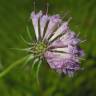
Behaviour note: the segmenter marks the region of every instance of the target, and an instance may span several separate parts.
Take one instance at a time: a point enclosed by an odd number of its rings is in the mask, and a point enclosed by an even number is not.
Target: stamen
[[[63,21],[64,19],[69,13],[69,11],[68,11],[61,17],[62,19]]]
[[[48,9],[49,5],[48,0],[46,0],[45,4],[46,2],[46,7],[45,10],[46,8],[45,13],[48,14]]]
[[[68,24],[72,19],[72,17],[69,17],[68,22],[67,20]]]
[[[80,43],[83,43],[87,41],[88,40],[81,40]]]
[[[78,38],[80,34],[80,32],[75,36]]]
[[[49,4],[47,1],[46,8],[46,14],[48,14],[48,10]]]
[[[36,7],[36,0],[33,0],[33,2],[34,12],[36,12],[35,5]]]

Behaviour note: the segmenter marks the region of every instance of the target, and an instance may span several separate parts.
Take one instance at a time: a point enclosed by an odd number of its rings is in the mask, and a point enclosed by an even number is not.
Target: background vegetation
[[[96,0],[49,0],[49,5],[50,3],[49,10],[49,14],[55,14],[60,13],[63,17],[64,13],[69,12],[68,16],[64,19],[68,19],[71,15],[73,18],[71,22],[70,21],[70,26],[73,30],[77,32],[77,33],[80,32],[80,35],[81,39],[86,39],[86,42],[81,44],[81,45],[84,50],[86,55],[84,61],[82,61],[81,66],[85,69],[81,72],[76,73],[74,77],[73,78],[69,78],[66,76],[61,76],[49,68],[48,64],[46,62],[41,65],[39,76],[40,84],[40,86],[37,86],[37,84],[35,76],[35,68],[32,72],[31,68],[32,62],[24,66],[22,65],[15,68],[4,77],[0,79],[0,96],[96,96]],[[20,33],[22,35],[28,40],[27,36],[26,35],[26,26],[28,25],[31,31],[32,36],[34,35],[33,28],[30,19],[30,14],[33,9],[33,1],[31,0],[0,0],[0,72],[2,71],[15,61],[25,56],[25,53],[18,51],[10,49],[13,48],[21,48],[25,47],[24,43],[23,42],[19,37]],[[45,5],[45,1],[43,0],[37,0],[36,7],[37,10],[43,10]]]

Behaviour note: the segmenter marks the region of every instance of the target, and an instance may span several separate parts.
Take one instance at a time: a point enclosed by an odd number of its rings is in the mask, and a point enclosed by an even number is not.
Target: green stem
[[[12,69],[26,60],[29,56],[30,55],[28,55],[24,57],[16,61],[16,62],[12,64],[2,72],[0,74],[0,78],[4,77],[8,72]]]

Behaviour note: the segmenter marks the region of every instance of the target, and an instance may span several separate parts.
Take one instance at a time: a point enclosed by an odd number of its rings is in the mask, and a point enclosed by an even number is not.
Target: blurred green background
[[[49,0],[49,14],[55,14],[59,13],[62,17],[67,11],[69,13],[67,17],[64,19],[68,19],[71,15],[73,18],[71,22],[70,23],[70,28],[77,32],[77,35],[80,31],[80,38],[82,39],[86,39],[86,42],[81,44],[81,45],[85,52],[86,56],[85,55],[85,60],[82,61],[81,66],[84,67],[84,70],[75,74],[76,75],[72,78],[68,78],[67,76],[61,76],[49,68],[48,64],[44,62],[41,66],[39,74],[40,86],[37,86],[35,75],[36,70],[35,72],[36,67],[32,72],[31,68],[32,62],[31,62],[25,66],[21,65],[15,68],[4,77],[0,79],[0,96],[96,96],[96,0]],[[31,31],[32,37],[34,34],[33,29],[30,18],[30,13],[32,12],[33,8],[33,1],[31,0],[0,0],[0,72],[1,72],[11,64],[17,60],[23,57],[27,53],[25,53],[18,51],[10,49],[12,48],[21,48],[25,47],[24,43],[19,37],[20,33],[22,35],[28,40],[27,36],[26,27],[28,25]],[[45,0],[37,0],[36,5],[36,9],[39,10],[43,10],[45,5]]]

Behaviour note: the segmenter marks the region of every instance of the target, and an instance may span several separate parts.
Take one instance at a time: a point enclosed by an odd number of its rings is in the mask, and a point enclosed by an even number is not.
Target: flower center
[[[36,43],[33,43],[32,46],[32,50],[31,48],[32,53],[36,56],[42,56],[45,51],[46,51],[47,47],[48,46],[44,43],[46,42],[40,41]]]

